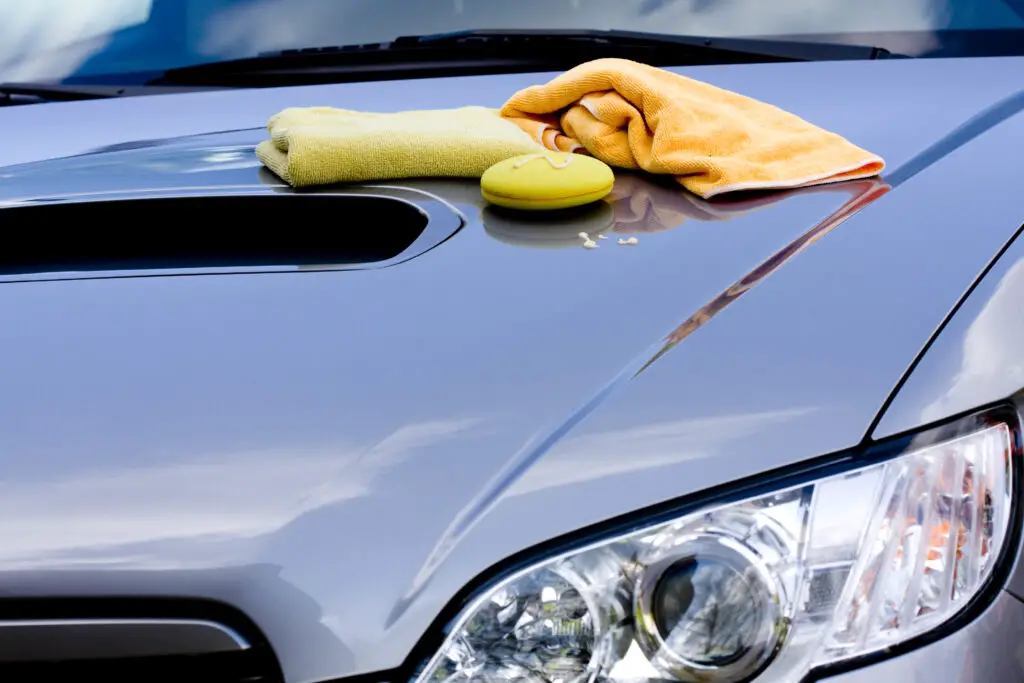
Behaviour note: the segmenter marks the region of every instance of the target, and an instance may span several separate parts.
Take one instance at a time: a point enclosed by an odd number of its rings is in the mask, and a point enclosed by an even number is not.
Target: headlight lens
[[[731,683],[750,680],[798,680],[811,669],[892,646],[932,629],[954,616],[985,585],[1008,534],[1015,432],[1007,424],[987,422],[957,436],[914,448],[886,461],[745,501],[707,509],[558,556],[518,572],[480,594],[454,622],[443,645],[421,672],[417,683],[591,683],[655,679],[694,682]]]

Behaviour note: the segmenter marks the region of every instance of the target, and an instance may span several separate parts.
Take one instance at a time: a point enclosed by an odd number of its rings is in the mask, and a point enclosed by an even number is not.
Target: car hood
[[[216,599],[241,608],[269,635],[289,681],[303,682],[398,666],[453,594],[476,574],[514,552],[600,520],[859,444],[893,387],[956,301],[1021,223],[1014,179],[1022,175],[1019,60],[907,61],[692,68],[685,73],[782,106],[887,158],[883,179],[710,204],[648,178],[621,173],[602,223],[572,217],[547,227],[503,217],[484,207],[473,181],[407,181],[364,192],[399,192],[446,208],[462,226],[416,257],[378,267],[194,276],[9,278],[0,287],[2,477],[0,481],[0,595],[166,595]],[[10,205],[152,194],[292,192],[261,170],[252,153],[267,115],[284,106],[322,104],[383,111],[476,103],[496,106],[515,89],[550,77],[545,74],[184,95],[14,108],[2,112],[24,147],[6,158],[35,162],[1,169],[0,201]],[[288,232],[289,225],[238,224],[223,215],[224,230]],[[175,229],[154,219],[117,228],[160,235]],[[592,251],[578,248],[581,226],[610,237]],[[293,221],[319,221],[329,231],[332,216],[296,213]]]

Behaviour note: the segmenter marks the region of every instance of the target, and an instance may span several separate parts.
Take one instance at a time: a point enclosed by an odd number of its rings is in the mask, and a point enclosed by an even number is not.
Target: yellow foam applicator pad
[[[495,205],[518,210],[553,210],[580,206],[601,200],[611,192],[614,184],[614,173],[608,165],[596,158],[572,153],[546,152],[511,158],[498,163],[488,169],[481,178],[481,190],[484,198]]]

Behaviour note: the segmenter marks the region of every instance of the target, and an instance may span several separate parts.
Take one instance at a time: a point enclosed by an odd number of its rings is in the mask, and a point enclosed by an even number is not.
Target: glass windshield
[[[474,29],[611,29],[694,35],[780,37],[816,36],[834,42],[867,43],[914,56],[957,56],[995,54],[1024,54],[1024,0],[0,0],[0,81],[56,80],[102,81],[112,75],[159,72],[173,67],[245,57],[272,50],[387,41],[401,35],[416,35]]]

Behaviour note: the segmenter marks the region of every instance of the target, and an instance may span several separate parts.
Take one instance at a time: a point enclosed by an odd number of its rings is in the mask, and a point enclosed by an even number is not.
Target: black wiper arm
[[[0,106],[8,106],[49,102],[66,102],[173,93],[186,91],[191,92],[197,90],[197,87],[177,86],[162,87],[156,86],[96,85],[15,82],[0,83]]]
[[[771,38],[739,38],[661,34],[615,30],[574,30],[558,31],[524,30],[503,31],[499,30],[476,30],[411,37],[398,40],[414,41],[420,45],[447,44],[470,45],[476,43],[534,44],[546,42],[553,44],[590,43],[612,47],[632,47],[652,49],[686,49],[703,51],[706,56],[732,55],[741,60],[756,58],[760,61],[784,62],[789,61],[850,60],[878,59],[893,56],[885,48],[845,44],[783,40]]]
[[[883,48],[839,44],[748,38],[716,38],[608,30],[539,31],[535,30],[480,30],[455,33],[400,37],[391,42],[278,51],[249,58],[191,66],[168,71],[150,85],[179,85],[198,84],[231,87],[268,87],[286,85],[561,70],[601,57],[621,57],[658,66],[672,66],[737,63],[880,59],[893,56]]]
[[[0,106],[37,103],[41,102],[74,101],[109,98],[122,96],[123,88],[119,86],[87,86],[24,82],[26,83],[0,83]]]

